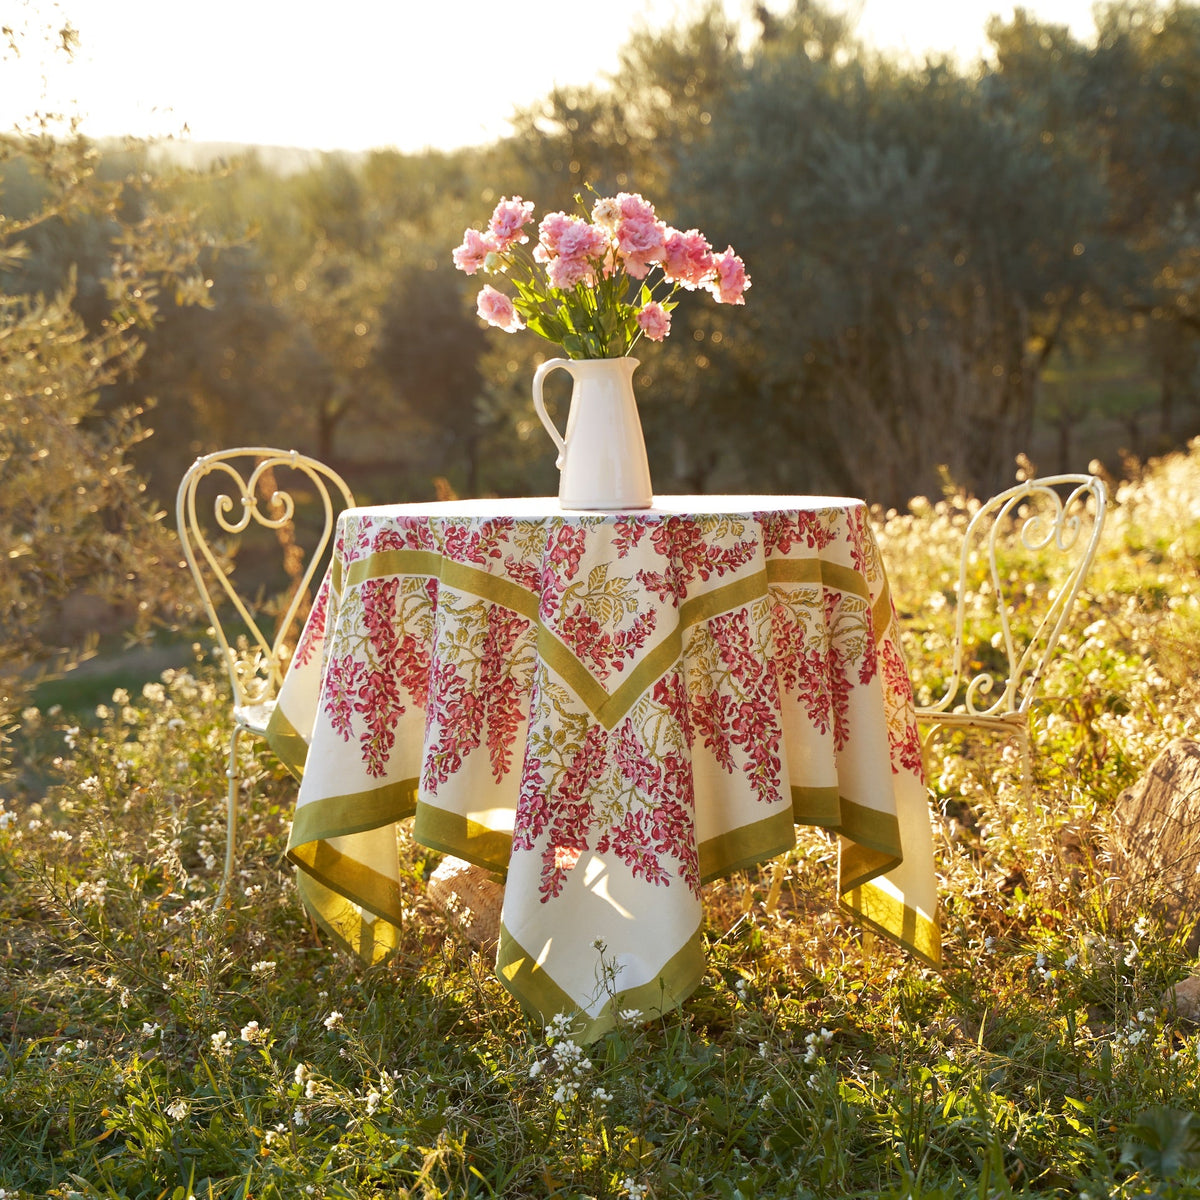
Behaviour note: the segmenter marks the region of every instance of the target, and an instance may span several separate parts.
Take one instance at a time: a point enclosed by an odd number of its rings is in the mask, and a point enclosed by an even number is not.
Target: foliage
[[[166,187],[138,169],[106,178],[93,149],[80,139],[62,142],[37,133],[0,136],[0,188],[16,180],[23,202],[0,219],[0,555],[6,565],[0,577],[0,721],[16,702],[33,666],[55,652],[69,655],[82,647],[84,630],[114,623],[134,625],[169,600],[169,577],[163,569],[174,553],[160,525],[161,511],[131,467],[130,452],[148,433],[140,421],[145,405],[106,403],[105,390],[135,371],[166,294],[179,304],[205,304],[208,288],[195,267],[204,240],[184,213],[172,209]],[[89,246],[94,255],[48,259],[46,247],[61,244]]]
[[[837,846],[809,830],[782,869],[715,882],[706,891],[709,972],[682,1010],[648,1026],[627,1014],[619,1028],[589,1047],[523,1017],[480,956],[447,932],[423,891],[437,856],[398,834],[406,924],[395,958],[370,970],[329,950],[302,918],[284,851],[294,787],[266,750],[246,747],[247,792],[231,908],[211,910],[221,871],[227,702],[223,677],[204,660],[77,710],[28,708],[15,741],[22,773],[0,805],[0,1011],[5,1012],[0,1078],[0,1185],[8,1196],[415,1196],[808,1197],[1195,1196],[1195,1124],[1200,1113],[1200,1037],[1161,997],[1189,968],[1188,929],[1165,929],[1148,893],[1115,892],[1103,840],[1112,803],[1169,738],[1200,733],[1200,444],[1122,483],[1083,605],[1047,682],[1038,715],[1038,787],[1034,809],[1024,808],[1009,751],[982,736],[944,744],[933,763],[934,820],[947,965],[935,973],[845,927],[832,902]],[[931,617],[907,648],[917,688],[933,687],[952,615],[944,600],[970,501],[956,492],[875,518],[899,610]]]
[[[483,338],[469,298],[437,273],[467,222],[505,196],[535,195],[565,210],[589,180],[605,195],[640,192],[743,253],[757,288],[746,312],[686,304],[670,314],[674,335],[660,346],[640,342],[639,400],[659,491],[841,491],[894,505],[939,486],[941,468],[977,493],[998,491],[1020,451],[1072,470],[1096,456],[1117,469],[1122,449],[1158,452],[1194,436],[1200,416],[1196,130],[1200,21],[1196,4],[1121,0],[1098,9],[1096,39],[1085,42],[1022,11],[990,25],[994,58],[969,70],[941,60],[903,67],[862,49],[845,16],[800,0],[788,8],[758,6],[754,34],[742,37],[716,4],[668,29],[635,33],[605,85],[559,90],[516,116],[512,138],[451,154],[322,154],[287,174],[253,151],[193,180],[172,178],[169,145],[151,153],[106,147],[88,173],[61,176],[172,189],[224,252],[203,249],[180,294],[203,297],[204,308],[161,307],[131,379],[100,385],[102,409],[159,407],[156,436],[130,455],[155,501],[165,503],[194,454],[237,440],[284,443],[334,462],[361,494],[391,500],[431,496],[438,476],[465,494],[552,490],[552,458],[537,437],[528,392],[539,351],[520,338],[500,351]],[[75,310],[92,333],[110,311],[111,228],[80,209],[76,216],[26,231],[19,295],[54,297],[75,276]],[[45,194],[35,164],[23,158],[3,168],[8,219],[35,212]],[[56,201],[64,213],[91,193],[67,188]],[[52,149],[66,166],[70,146]]]

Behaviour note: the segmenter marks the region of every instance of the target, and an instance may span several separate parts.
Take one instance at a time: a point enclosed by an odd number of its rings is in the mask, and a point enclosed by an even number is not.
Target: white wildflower
[[[380,1092],[373,1090],[366,1095],[365,1101],[366,1111],[368,1115],[372,1115],[376,1112],[380,1105],[382,1100],[382,1096]]]
[[[251,1021],[241,1029],[240,1034],[241,1040],[251,1044],[265,1040],[269,1033],[269,1029],[262,1029],[257,1021]]]
[[[306,1124],[306,1119],[302,1110],[298,1106],[294,1111],[292,1118],[293,1124],[298,1128],[302,1127]]]
[[[261,960],[251,965],[251,973],[255,975],[266,976],[270,976],[275,972],[277,964],[272,960]]]
[[[592,1095],[595,1100],[602,1103],[610,1102],[613,1098],[612,1094],[602,1087],[597,1086],[593,1090]]]
[[[151,1038],[158,1034],[161,1030],[161,1026],[157,1023],[143,1022],[141,1031],[143,1038]]]
[[[344,1018],[341,1012],[334,1010],[325,1019],[323,1023],[326,1029],[332,1030],[342,1027]]]
[[[184,1120],[190,1114],[190,1104],[185,1098],[178,1098],[169,1105],[166,1110],[167,1115],[173,1120],[177,1122]]]
[[[84,904],[103,908],[106,900],[107,882],[105,878],[92,881],[81,881],[72,892],[73,898]]]
[[[224,1030],[220,1030],[210,1036],[211,1051],[219,1056],[226,1056],[232,1053],[232,1047],[229,1043],[229,1038],[228,1033]]]
[[[311,1074],[310,1070],[306,1064],[301,1063],[296,1066],[294,1073],[294,1081],[297,1085],[301,1085],[307,1082]]]
[[[640,1021],[642,1017],[642,1010],[636,1008],[620,1009],[618,1015],[619,1019],[624,1022],[632,1023]]]
[[[56,829],[51,832],[49,836],[52,841],[56,841],[64,843],[70,843],[73,839],[73,835],[66,830]]]

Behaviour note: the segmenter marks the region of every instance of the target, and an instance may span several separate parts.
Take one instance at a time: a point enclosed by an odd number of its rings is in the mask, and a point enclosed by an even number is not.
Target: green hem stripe
[[[839,856],[839,875],[838,892],[844,894],[863,885],[898,865],[902,860],[898,854],[891,854],[853,844],[842,843]]]
[[[352,563],[346,573],[346,585],[354,585],[369,579],[398,575],[412,575],[436,578],[453,588],[493,602],[536,621],[538,617],[539,601],[535,594],[508,579],[448,558],[435,551],[411,550],[389,550],[378,552]]]
[[[414,839],[429,848],[464,859],[486,869],[506,875],[512,848],[512,834],[506,831],[494,830],[456,813],[426,802],[417,804],[413,830]]]
[[[381,874],[342,854],[325,842],[316,842],[287,852],[287,856],[304,874],[320,883],[325,889],[375,914],[377,918],[397,926],[403,922],[403,906],[397,881]]]
[[[885,576],[881,593],[872,609],[872,620],[876,645],[880,643],[886,635],[892,619],[892,603],[889,586]]]
[[[302,781],[308,750],[307,743],[301,734],[296,730],[277,704],[269,720],[265,736],[268,744],[274,753],[297,781]]]
[[[357,957],[367,965],[377,964],[390,955],[398,943],[398,929],[388,921],[365,922],[348,900],[301,869],[297,874],[297,887],[303,906],[322,931],[347,953]]]
[[[515,996],[527,1013],[544,1019],[556,1013],[577,1014],[571,1031],[579,1042],[588,1043],[597,1040],[616,1025],[616,1014],[623,1009],[639,1009],[644,1017],[658,1017],[679,1006],[698,986],[707,967],[700,926],[660,970],[652,981],[615,993],[593,1018],[580,1011],[579,1006],[521,946],[501,922],[496,971],[499,981]]]
[[[895,814],[882,812],[841,797],[839,801],[840,821],[832,830],[845,836],[860,846],[894,858],[898,861],[902,856],[899,822]]]
[[[288,850],[316,841],[368,831],[412,816],[416,808],[417,779],[409,779],[358,793],[323,798],[304,805],[296,810],[288,844]]]
[[[703,883],[770,859],[791,849],[795,844],[795,831],[791,811],[778,811],[754,823],[707,839],[699,844],[698,851],[700,878]]]
[[[851,890],[840,898],[840,906],[858,920],[870,926],[935,968],[942,965],[940,930],[935,922],[876,887],[868,885]]]
[[[842,820],[842,800],[837,786],[814,787],[792,786],[791,790],[792,808],[792,818],[794,824],[817,826],[834,830]]]

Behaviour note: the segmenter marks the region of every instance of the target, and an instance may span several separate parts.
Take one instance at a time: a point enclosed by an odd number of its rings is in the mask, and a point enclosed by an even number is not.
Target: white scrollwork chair
[[[1104,481],[1092,475],[1063,474],[1032,479],[998,494],[979,507],[967,525],[961,553],[956,595],[955,628],[949,677],[937,702],[916,708],[917,719],[927,727],[922,746],[927,749],[938,730],[969,728],[988,730],[1016,738],[1021,748],[1024,797],[1027,807],[1031,804],[1033,763],[1030,711],[1039,683],[1051,659],[1097,550],[1108,504]],[[1043,612],[1031,611],[1031,582],[1017,567],[1004,568],[1002,560],[1013,553],[1058,558],[1063,569],[1050,577]],[[997,619],[1000,628],[990,637],[991,648],[1004,654],[1005,672],[978,669],[981,663],[968,661],[968,620]]]
[[[299,630],[297,619],[334,532],[337,513],[355,503],[349,488],[336,472],[320,462],[298,453],[265,447],[238,447],[200,456],[185,473],[178,492],[176,513],[179,537],[230,679],[233,698],[233,725],[228,762],[227,837],[223,877],[215,904],[221,906],[233,872],[240,779],[238,747],[242,731],[263,737]],[[269,614],[256,604],[257,617],[230,578],[228,550],[255,526],[272,532],[279,543],[293,584],[291,594],[269,637],[259,621]],[[305,539],[311,547],[307,560],[295,537],[296,497],[317,503],[312,522],[320,531]],[[232,603],[234,614],[226,613],[230,628],[223,627],[216,604],[223,599]],[[211,499],[211,518],[206,510]]]

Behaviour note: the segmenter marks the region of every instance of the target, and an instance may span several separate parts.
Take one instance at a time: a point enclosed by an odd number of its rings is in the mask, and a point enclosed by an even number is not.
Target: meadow
[[[800,829],[776,898],[769,868],[712,884],[706,892],[709,973],[683,1008],[652,1024],[625,1024],[589,1046],[523,1016],[479,953],[447,927],[424,893],[438,856],[401,835],[408,922],[394,958],[369,970],[322,943],[300,909],[285,849],[294,785],[266,749],[248,750],[247,809],[230,905],[212,911],[221,871],[227,687],[198,629],[191,664],[77,699],[66,686],[25,710],[12,734],[13,771],[0,797],[0,1197],[541,1197],[886,1198],[1200,1196],[1200,1034],[1163,997],[1194,969],[1190,925],[1167,926],[1154,888],[1122,880],[1109,855],[1108,829],[1117,799],[1173,737],[1200,737],[1200,441],[1138,469],[1118,487],[1096,564],[1045,684],[1035,720],[1038,771],[1032,807],[1023,801],[1012,748],[981,735],[938,740],[928,761],[946,963],[935,971],[848,925],[834,904],[835,845],[822,833]],[[955,492],[875,515],[918,696],[934,693],[951,622],[956,553],[971,502]]]

